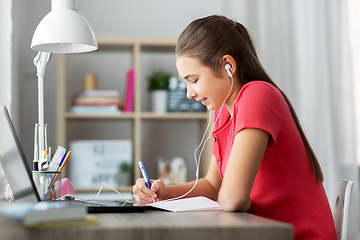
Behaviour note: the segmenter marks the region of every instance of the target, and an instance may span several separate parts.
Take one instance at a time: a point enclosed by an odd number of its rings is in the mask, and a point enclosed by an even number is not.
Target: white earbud
[[[226,64],[225,67],[225,69],[230,77],[232,78],[233,77],[230,71],[228,70],[231,68],[230,64]]]

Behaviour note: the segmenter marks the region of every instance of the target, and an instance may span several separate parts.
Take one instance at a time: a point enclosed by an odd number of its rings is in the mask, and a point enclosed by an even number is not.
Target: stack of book
[[[119,91],[113,90],[91,90],[87,91],[82,91],[76,94],[73,100],[72,106],[69,110],[73,113],[119,113],[121,108],[120,102]]]
[[[56,228],[69,227],[97,225],[97,216],[87,215],[87,207],[83,205],[70,205],[65,202],[43,201],[44,202],[30,203],[4,203],[0,205],[0,222],[5,223],[10,223],[32,228]]]

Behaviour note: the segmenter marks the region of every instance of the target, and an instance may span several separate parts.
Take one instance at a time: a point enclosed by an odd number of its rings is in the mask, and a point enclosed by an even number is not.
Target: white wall
[[[12,23],[10,18],[11,14],[11,0],[5,0],[0,3],[0,37],[2,41],[0,48],[1,55],[0,56],[0,66],[2,66],[0,73],[0,105],[4,105],[8,107],[11,112],[12,94],[12,82],[11,84],[12,73],[11,69],[12,65],[12,61],[11,50],[12,46],[11,41],[12,27]]]
[[[5,105],[11,113],[12,97],[12,72],[11,70],[12,64],[11,47],[12,23],[10,18],[11,14],[11,0],[5,0],[0,2],[0,39],[2,40],[2,44],[0,46],[0,64],[1,68],[0,75],[0,105]],[[4,192],[7,181],[5,175],[3,171],[2,166],[0,166],[0,198],[4,198]]]

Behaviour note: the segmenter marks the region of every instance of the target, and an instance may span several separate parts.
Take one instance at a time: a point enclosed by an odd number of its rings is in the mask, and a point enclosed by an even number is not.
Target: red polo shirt
[[[250,194],[251,200],[251,206],[248,212],[257,215],[293,224],[295,231],[295,239],[336,239],[335,228],[331,211],[327,197],[322,184],[317,183],[313,175],[312,167],[302,140],[287,103],[279,90],[270,84],[262,81],[253,81],[243,86],[236,100],[232,119],[225,106],[221,111],[216,110],[214,120],[220,114],[219,118],[214,126],[213,135],[213,153],[216,158],[217,164],[221,178],[226,174],[226,166],[234,140],[235,135],[244,128],[254,128],[261,129],[269,133],[271,137],[257,174]]]

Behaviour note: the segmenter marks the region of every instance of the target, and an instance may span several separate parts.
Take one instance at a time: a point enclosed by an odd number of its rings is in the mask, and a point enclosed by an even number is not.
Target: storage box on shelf
[[[195,164],[192,156],[204,133],[208,120],[208,112],[189,113],[185,112],[174,112],[162,114],[157,114],[150,111],[146,79],[150,70],[159,65],[163,67],[171,67],[176,75],[175,60],[175,52],[176,38],[155,37],[97,36],[99,48],[95,53],[72,55],[59,54],[57,61],[57,121],[56,144],[69,148],[70,141],[82,139],[128,139],[132,140],[133,154],[132,164],[133,168],[132,181],[129,186],[122,186],[115,189],[122,191],[132,191],[132,185],[141,175],[138,167],[138,161],[142,160],[148,169],[150,178],[157,178],[156,157],[159,151],[165,151],[169,158],[174,156],[166,151],[173,150],[176,157],[183,152],[189,166],[189,180],[195,177]],[[133,111],[116,114],[75,114],[70,112],[71,98],[77,91],[81,90],[82,79],[80,74],[86,72],[88,67],[95,71],[107,71],[115,80],[110,81],[120,92],[124,92],[126,78],[124,73],[130,68],[135,69],[135,78],[133,106]],[[83,66],[85,58],[91,58],[92,54],[100,54],[101,66]],[[206,163],[210,155],[210,146],[208,145],[203,158]],[[96,191],[100,188],[76,188],[75,191]],[[117,65],[117,53],[121,54],[122,60],[126,63]],[[169,63],[169,53],[173,61]],[[67,170],[65,169],[63,176],[67,176]],[[209,164],[204,163],[204,170]],[[165,65],[161,63],[155,63],[162,60]],[[161,59],[163,54],[168,57]],[[167,142],[172,146],[166,146]],[[68,84],[71,80],[72,85]],[[111,129],[106,130],[107,126]]]

